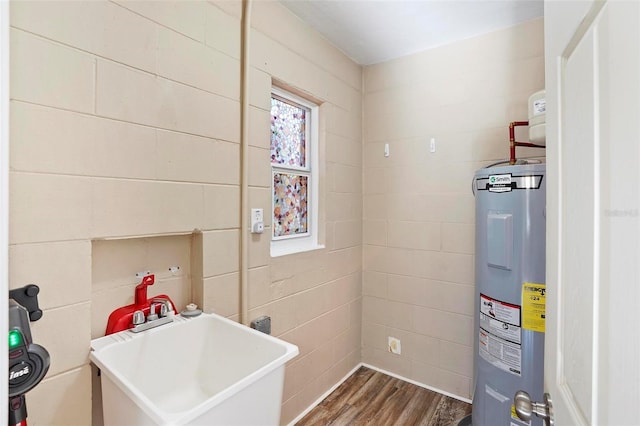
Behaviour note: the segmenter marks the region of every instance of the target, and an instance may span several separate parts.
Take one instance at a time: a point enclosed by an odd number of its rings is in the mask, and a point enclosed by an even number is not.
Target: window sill
[[[270,253],[271,257],[279,257],[294,254],[306,252],[323,249],[325,248],[325,246],[314,242],[303,242],[295,244],[278,244],[278,242],[271,242]]]

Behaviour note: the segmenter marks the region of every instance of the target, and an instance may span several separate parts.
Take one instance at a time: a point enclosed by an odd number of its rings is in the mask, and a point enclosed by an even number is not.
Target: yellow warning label
[[[545,332],[546,290],[546,284],[531,283],[525,282],[522,286],[522,328],[528,330],[539,332]]]
[[[516,412],[515,409],[515,405],[512,404],[511,407],[511,419],[519,422],[522,423],[530,425],[531,423],[531,421],[527,422],[525,422],[518,417]],[[514,426],[518,426],[518,424],[511,422],[510,425]]]

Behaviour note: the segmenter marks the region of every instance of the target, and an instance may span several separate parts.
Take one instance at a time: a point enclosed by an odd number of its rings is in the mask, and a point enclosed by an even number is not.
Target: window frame
[[[270,232],[270,255],[275,257],[323,248],[318,242],[319,214],[319,141],[319,105],[299,96],[278,87],[272,86],[270,95],[282,101],[291,103],[307,110],[305,130],[305,167],[293,166],[285,166],[271,163],[271,156],[269,156],[271,182],[270,183],[270,212],[272,224]],[[274,232],[275,223],[274,218],[274,177],[276,173],[302,175],[307,176],[307,232],[303,234],[281,236],[275,237]]]

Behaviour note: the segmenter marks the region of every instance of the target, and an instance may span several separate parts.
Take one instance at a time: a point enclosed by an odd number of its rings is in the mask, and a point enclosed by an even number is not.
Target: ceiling
[[[374,64],[514,25],[543,16],[543,0],[280,0],[284,5],[303,20],[316,29],[354,61],[362,65]]]

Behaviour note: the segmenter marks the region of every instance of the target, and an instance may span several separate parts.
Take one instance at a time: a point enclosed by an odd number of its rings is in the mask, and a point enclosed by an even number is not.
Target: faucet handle
[[[151,302],[149,313],[147,317],[147,321],[153,321],[158,319],[158,316],[156,312],[156,306],[159,304]]]
[[[167,316],[168,311],[166,303],[162,303],[160,306],[160,312],[159,314],[162,318]]]
[[[133,313],[133,317],[132,322],[134,326],[142,324],[145,322],[144,312],[142,310],[138,310]]]
[[[162,298],[154,298],[153,300],[152,298],[152,303],[156,303],[160,304],[160,310],[159,315],[161,318],[169,316],[173,316],[174,312],[172,303],[170,300]]]

